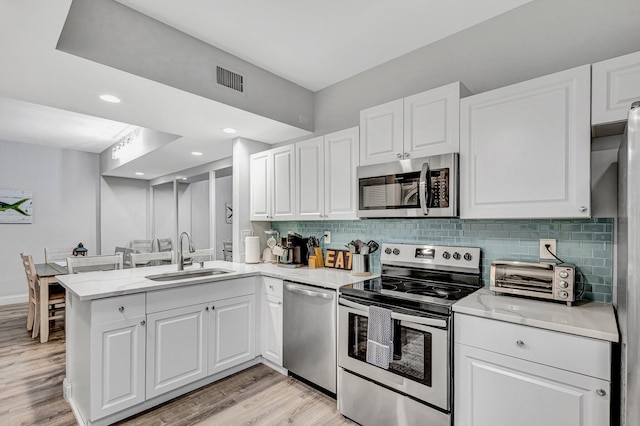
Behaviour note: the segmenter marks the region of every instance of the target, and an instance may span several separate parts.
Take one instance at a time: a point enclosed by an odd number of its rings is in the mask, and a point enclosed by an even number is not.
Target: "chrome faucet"
[[[195,251],[190,234],[189,233],[185,231],[180,234],[179,241],[178,267],[179,272],[184,270],[184,261],[182,245],[183,237],[184,236],[186,235],[189,245],[189,252],[192,253]]]

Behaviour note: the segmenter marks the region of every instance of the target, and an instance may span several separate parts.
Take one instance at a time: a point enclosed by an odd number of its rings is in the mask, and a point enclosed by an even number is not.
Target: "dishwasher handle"
[[[325,299],[333,299],[334,295],[322,292],[310,290],[305,287],[294,284],[286,283],[285,288],[290,292],[299,294],[312,297],[317,297]]]

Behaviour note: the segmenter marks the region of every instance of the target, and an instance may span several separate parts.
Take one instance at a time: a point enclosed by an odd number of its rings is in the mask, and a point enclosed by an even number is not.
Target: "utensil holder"
[[[371,275],[370,268],[370,260],[368,254],[352,254],[352,268],[351,275],[358,276],[367,276]]]

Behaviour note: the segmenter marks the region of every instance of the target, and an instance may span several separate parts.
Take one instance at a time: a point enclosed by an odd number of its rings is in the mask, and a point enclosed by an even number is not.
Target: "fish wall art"
[[[0,189],[0,224],[7,223],[33,223],[33,195],[31,191],[13,190],[8,190]]]

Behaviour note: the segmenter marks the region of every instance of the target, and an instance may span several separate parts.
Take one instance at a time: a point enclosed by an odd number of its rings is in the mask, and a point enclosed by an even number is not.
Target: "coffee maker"
[[[290,259],[292,264],[297,265],[304,265],[308,264],[308,249],[307,245],[308,241],[308,238],[303,238],[301,235],[291,231],[289,231],[285,241],[283,241],[285,247],[289,247],[291,254]]]

